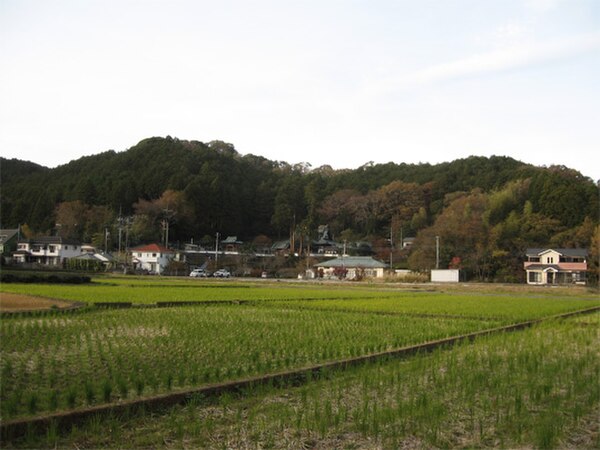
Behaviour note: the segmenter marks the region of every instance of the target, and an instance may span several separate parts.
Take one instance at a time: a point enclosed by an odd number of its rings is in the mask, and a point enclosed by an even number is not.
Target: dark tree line
[[[574,170],[559,166],[547,168],[534,167],[507,157],[473,157],[440,164],[366,164],[358,169],[334,170],[328,166],[313,169],[307,164],[293,165],[256,156],[239,154],[231,144],[219,141],[206,143],[168,138],[147,138],[125,152],[110,151],[76,160],[52,170],[26,161],[1,159],[2,190],[1,203],[1,227],[6,228],[26,224],[28,229],[37,234],[58,233],[87,241],[100,242],[106,230],[114,230],[118,214],[131,217],[131,240],[140,242],[164,238],[165,221],[169,222],[169,241],[182,242],[218,233],[250,240],[259,235],[288,238],[293,231],[315,239],[318,224],[327,224],[336,238],[382,242],[393,233],[417,236],[417,246],[408,262],[415,268],[431,268],[432,238],[443,236],[443,265],[459,263],[479,278],[510,277],[525,247],[550,244],[591,248],[593,236],[598,227],[600,203],[598,185]]]

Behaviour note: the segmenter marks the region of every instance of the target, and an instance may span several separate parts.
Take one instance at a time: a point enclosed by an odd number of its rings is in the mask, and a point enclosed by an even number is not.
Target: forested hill
[[[334,236],[352,239],[372,239],[389,235],[391,228],[402,228],[405,236],[423,234],[452,221],[445,215],[461,205],[468,211],[476,211],[486,228],[486,238],[518,236],[520,245],[544,245],[553,240],[589,247],[592,235],[574,241],[574,232],[585,223],[597,226],[599,202],[598,186],[590,179],[573,170],[563,167],[539,168],[505,157],[472,157],[441,164],[367,164],[357,169],[334,170],[327,166],[312,168],[306,164],[293,165],[256,156],[239,154],[232,145],[219,141],[206,143],[168,138],[147,138],[125,152],[110,151],[79,159],[53,169],[17,160],[1,160],[2,186],[1,211],[3,228],[26,224],[31,233],[54,233],[69,234],[83,240],[93,240],[104,228],[113,226],[119,213],[136,216],[131,239],[141,241],[159,239],[161,215],[168,210],[173,242],[195,239],[218,232],[248,240],[260,235],[289,237],[291,227],[315,238],[318,224],[328,224]]]

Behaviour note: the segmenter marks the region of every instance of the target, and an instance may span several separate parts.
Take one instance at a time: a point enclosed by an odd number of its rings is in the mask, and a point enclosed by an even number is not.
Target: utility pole
[[[125,264],[127,267],[128,261],[128,257],[129,237],[129,231],[131,223],[131,216],[128,216],[125,222],[125,253],[126,251],[125,258]]]
[[[400,237],[401,251],[404,247],[403,236],[403,228],[401,225],[400,230]]]
[[[215,268],[217,268],[218,264],[218,254],[219,236],[219,232],[217,232],[216,235],[215,253]]]
[[[123,223],[122,208],[120,207],[119,211],[119,215],[117,219],[118,229],[118,258],[120,259],[121,255],[122,245],[122,231]]]
[[[392,219],[390,230],[390,270],[393,270],[393,244],[394,246],[393,239],[393,221]]]
[[[171,216],[171,213],[175,211],[169,209],[169,205],[167,203],[167,207],[162,211],[165,213],[165,217],[163,220],[163,226],[165,243],[165,247],[168,247],[169,225],[170,220]]]
[[[438,236],[436,236],[436,269],[439,269],[439,243],[440,237]]]

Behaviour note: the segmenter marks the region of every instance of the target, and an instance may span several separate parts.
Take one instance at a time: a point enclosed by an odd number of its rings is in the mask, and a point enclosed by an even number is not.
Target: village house
[[[529,248],[526,252],[526,260],[524,263],[524,268],[527,274],[527,283],[533,285],[576,284],[586,284],[587,262],[587,250],[583,249],[547,248]]]
[[[53,266],[58,266],[63,264],[69,259],[80,255],[82,251],[80,243],[75,241],[66,239],[59,236],[45,236],[27,240],[22,240],[17,243],[17,250],[12,254],[16,263],[34,263]]]
[[[312,242],[312,247],[317,255],[322,256],[337,256],[340,252],[340,245],[331,238],[329,231],[328,225],[320,225],[318,228],[319,239]]]
[[[335,277],[336,270],[341,269],[347,271],[345,278],[350,280],[364,277],[371,278],[382,278],[387,266],[386,264],[367,256],[344,256],[315,264],[314,266],[319,274],[326,278],[330,278]]]
[[[136,247],[130,250],[132,262],[135,270],[140,270],[147,271],[151,273],[162,274],[169,263],[175,256],[175,252],[168,248],[155,243]]]
[[[96,248],[88,244],[81,245],[81,254],[77,256],[70,258],[68,262],[68,267],[75,269],[86,270],[107,270],[113,268],[115,261],[113,257],[108,253],[99,253]]]
[[[240,252],[243,242],[237,239],[237,236],[229,236],[220,243],[220,244],[223,249],[225,253],[237,254]]]

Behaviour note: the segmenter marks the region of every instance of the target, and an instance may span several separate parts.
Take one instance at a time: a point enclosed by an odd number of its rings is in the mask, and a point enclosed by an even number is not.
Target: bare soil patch
[[[24,311],[47,310],[55,308],[61,309],[73,307],[73,303],[68,301],[45,298],[20,294],[6,293],[0,293],[0,312],[17,312]]]

